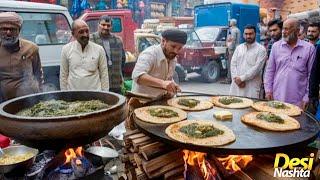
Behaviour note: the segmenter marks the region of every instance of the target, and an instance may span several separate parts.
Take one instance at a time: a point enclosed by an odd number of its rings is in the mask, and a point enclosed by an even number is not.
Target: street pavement
[[[222,84],[218,81],[214,83],[207,83],[203,81],[201,76],[199,74],[195,73],[191,73],[187,75],[187,81],[183,82],[180,82],[180,87],[182,91],[187,91],[212,94],[224,95],[228,95],[230,86],[230,84]]]

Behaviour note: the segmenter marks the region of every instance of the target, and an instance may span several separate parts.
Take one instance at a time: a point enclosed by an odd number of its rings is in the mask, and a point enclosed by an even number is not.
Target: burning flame
[[[83,152],[82,147],[78,147],[74,152],[74,149],[73,148],[69,148],[69,149],[65,151],[65,155],[66,159],[64,164],[69,163],[72,159],[76,159],[77,157],[81,157],[83,156]],[[77,165],[81,165],[81,160],[77,159],[76,162]]]
[[[240,168],[245,168],[248,164],[248,163],[252,161],[253,158],[252,155],[230,155],[224,158],[217,158],[227,170],[230,170],[234,172],[239,171],[242,169]]]
[[[205,159],[206,153],[191,151],[187,150],[183,150],[184,156],[183,154],[183,158],[185,162],[185,164],[187,164],[191,166],[198,166],[200,169],[202,173],[205,180],[207,180],[211,178],[209,177],[215,176],[216,172]]]

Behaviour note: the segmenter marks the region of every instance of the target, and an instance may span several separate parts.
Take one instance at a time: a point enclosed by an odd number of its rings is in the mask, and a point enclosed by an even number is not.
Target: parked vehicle
[[[39,46],[39,50],[41,61],[43,68],[45,81],[44,90],[54,90],[59,89],[59,73],[60,59],[62,46],[69,42],[71,39],[71,27],[72,19],[69,13],[67,8],[61,6],[49,4],[28,2],[16,1],[8,1],[0,0],[0,12],[9,11],[13,11],[18,13],[23,19],[23,23],[22,28],[20,34],[22,38],[29,40],[35,43]]]
[[[123,70],[125,78],[130,79],[134,67],[137,59],[136,59],[142,51],[146,49],[148,47],[153,45],[160,44],[161,40],[161,37],[157,35],[150,33],[139,32],[135,32],[134,35],[135,48],[135,52],[132,57],[129,57],[129,54],[127,54],[125,67],[124,68]]]
[[[226,50],[225,46],[226,34],[226,27],[200,27],[202,28],[190,29],[180,29],[187,33],[188,37],[186,44],[178,56],[178,63],[176,67],[176,71],[178,75],[180,81],[184,81],[187,73],[196,72],[200,74],[206,82],[214,82],[218,80],[220,76],[226,69],[226,63],[225,54]],[[216,53],[216,46],[219,51]]]
[[[257,40],[259,43],[260,37],[258,23],[260,22],[259,9],[258,5],[249,4],[245,4],[230,2],[224,2],[220,3],[217,3],[201,5],[194,7],[194,27],[213,26],[229,26],[229,20],[233,18],[237,20],[237,26],[242,33],[244,31],[244,27],[248,24],[251,24],[257,27]],[[241,35],[241,42],[243,42],[243,38]]]
[[[82,15],[79,19],[86,21],[90,29],[91,34],[92,33],[97,31],[99,18],[104,15],[108,15],[113,18],[112,19],[113,26],[112,27],[112,33],[113,33],[121,37],[123,41],[124,49],[129,52],[134,53],[135,52],[134,33],[138,26],[137,25],[133,20],[132,15],[133,17],[131,10],[125,9],[119,9],[117,10],[111,10],[101,11],[87,12]]]

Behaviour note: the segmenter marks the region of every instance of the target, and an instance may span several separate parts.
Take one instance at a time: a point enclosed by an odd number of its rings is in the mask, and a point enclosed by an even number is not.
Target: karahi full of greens
[[[69,101],[59,100],[51,99],[53,100],[42,101],[34,105],[30,108],[27,108],[22,110],[17,113],[17,115],[21,116],[34,117],[55,117],[60,116],[77,115],[85,113],[88,113],[96,111],[103,109],[107,109],[111,106],[107,104],[100,100],[77,101]]]

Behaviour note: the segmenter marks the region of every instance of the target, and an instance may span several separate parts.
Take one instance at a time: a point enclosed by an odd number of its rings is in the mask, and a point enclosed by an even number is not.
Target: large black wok
[[[124,120],[127,115],[125,100],[125,97],[111,92],[91,91],[56,91],[52,92],[42,93],[25,96],[13,99],[0,104],[0,133],[10,137],[24,144],[41,149],[58,149],[72,146],[83,145],[94,141],[104,136],[114,127]],[[76,115],[55,117],[27,117],[14,115],[19,111],[25,108],[31,107],[42,100],[56,99],[68,101],[85,100],[101,100],[110,105],[110,108],[80,115]]]

